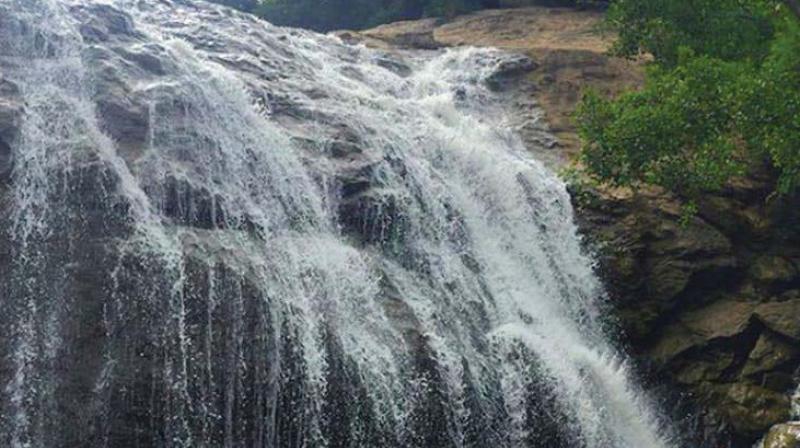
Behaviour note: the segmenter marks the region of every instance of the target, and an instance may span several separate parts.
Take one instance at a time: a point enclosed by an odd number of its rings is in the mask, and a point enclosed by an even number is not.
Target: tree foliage
[[[797,19],[781,2],[753,0],[618,0],[609,10],[609,23],[620,35],[614,50],[625,57],[649,52],[653,57],[644,88],[610,100],[589,92],[576,113],[584,146],[582,161],[589,174],[601,181],[623,186],[635,186],[642,183],[659,185],[690,197],[705,191],[721,188],[733,176],[746,173],[750,167],[769,162],[778,171],[777,191],[788,192],[800,185],[800,31]]]
[[[674,65],[677,61],[679,48],[689,48],[701,55],[716,57],[725,60],[765,56],[775,32],[774,2],[757,0],[618,0],[612,4],[608,14],[608,23],[620,35],[613,50],[619,55],[630,56],[643,52],[651,53],[659,64]]]

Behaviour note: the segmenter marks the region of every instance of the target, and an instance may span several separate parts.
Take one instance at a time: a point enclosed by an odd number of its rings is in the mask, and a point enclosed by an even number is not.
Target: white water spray
[[[25,118],[14,148],[14,171],[9,187],[12,207],[4,229],[18,257],[5,296],[13,317],[1,320],[11,342],[2,350],[11,367],[2,370],[0,437],[16,448],[92,444],[111,446],[489,446],[671,447],[647,401],[632,382],[626,363],[609,342],[602,325],[602,291],[577,236],[568,195],[562,182],[532,157],[510,129],[486,82],[510,56],[494,50],[459,49],[433,54],[390,55],[344,44],[332,37],[278,28],[223,8],[175,1],[1,1],[0,6],[16,26],[1,31],[0,64],[25,97]],[[85,399],[91,406],[60,405]]]

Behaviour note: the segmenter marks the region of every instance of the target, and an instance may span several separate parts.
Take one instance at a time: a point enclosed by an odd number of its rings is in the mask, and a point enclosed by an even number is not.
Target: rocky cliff
[[[628,344],[654,381],[665,380],[678,387],[697,408],[696,423],[704,430],[700,437],[707,442],[730,439],[733,446],[749,446],[772,426],[792,418],[791,396],[797,383],[796,373],[800,363],[800,282],[800,217],[797,198],[773,198],[769,180],[747,179],[717,195],[707,195],[700,205],[698,215],[687,219],[682,215],[679,201],[662,191],[647,191],[636,194],[576,190],[583,227],[600,258],[600,269],[615,303],[620,326]]]
[[[800,202],[797,197],[778,197],[772,194],[773,178],[766,168],[761,173],[732,183],[723,192],[704,196],[697,215],[687,219],[681,212],[682,202],[665,191],[650,189],[636,193],[576,185],[572,190],[581,225],[589,246],[599,257],[599,268],[615,307],[618,326],[627,347],[637,358],[643,374],[655,384],[669,384],[680,396],[665,399],[666,405],[675,406],[675,416],[696,433],[697,445],[749,447],[775,425],[792,418],[791,397],[796,386],[800,355]],[[611,96],[642,82],[642,62],[621,61],[604,54],[611,39],[596,30],[602,13],[555,8],[525,8],[479,12],[442,23],[431,20],[386,25],[361,33],[343,33],[344,37],[381,47],[437,48],[456,45],[496,46],[529,56],[531,63],[499,89],[508,92],[508,104],[517,112],[520,133],[536,148],[540,142],[525,129],[543,119],[557,139],[547,146],[553,149],[542,156],[558,167],[578,151],[579,143],[570,116],[584,88],[593,88]],[[796,425],[777,425],[765,442],[769,448],[796,446]],[[531,117],[528,108],[539,103],[547,113],[544,117]]]

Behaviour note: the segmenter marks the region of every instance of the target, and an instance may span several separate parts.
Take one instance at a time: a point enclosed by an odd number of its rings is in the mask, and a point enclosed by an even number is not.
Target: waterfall
[[[648,400],[633,381],[625,357],[615,349],[604,323],[604,294],[578,238],[566,186],[530,154],[513,130],[488,82],[515,56],[495,50],[467,48],[430,53],[388,53],[345,44],[334,37],[277,27],[222,7],[177,0],[0,0],[0,79],[10,82],[23,109],[10,147],[11,175],[0,179],[0,304],[0,444],[11,447],[132,446],[207,447],[516,447],[659,448],[676,444]]]

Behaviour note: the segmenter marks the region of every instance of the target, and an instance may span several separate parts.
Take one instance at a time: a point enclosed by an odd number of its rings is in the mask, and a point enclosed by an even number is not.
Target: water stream
[[[633,381],[627,364],[605,329],[603,291],[581,246],[564,183],[533,157],[514,133],[487,81],[515,57],[495,50],[467,48],[430,53],[387,53],[346,44],[333,37],[276,27],[217,6],[177,0],[0,0],[0,74],[17,86],[24,112],[12,149],[13,174],[0,188],[0,248],[9,247],[10,261],[0,266],[0,444],[16,448],[90,446],[257,447],[525,447],[656,448],[674,445],[652,406]]]

